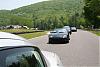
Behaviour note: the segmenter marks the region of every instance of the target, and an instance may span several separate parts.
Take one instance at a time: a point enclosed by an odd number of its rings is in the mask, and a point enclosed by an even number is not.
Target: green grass
[[[90,31],[93,33],[97,35],[98,36],[100,36],[100,31]]]
[[[100,36],[100,30],[96,29],[90,29],[86,28],[88,29],[81,29],[87,31],[88,31],[97,35],[98,36]]]
[[[98,29],[82,29],[88,31],[97,35],[98,36],[100,36],[100,30]]]
[[[24,34],[20,34],[18,35],[27,39],[31,39],[32,38],[41,36],[46,34],[48,32],[46,31],[44,32],[40,32],[28,33]]]
[[[48,32],[46,31],[39,31],[37,30],[38,31],[34,30],[21,29],[3,29],[5,30],[0,30],[0,31],[4,32],[15,33],[21,33],[23,34],[18,34],[18,35],[27,39],[29,39],[40,36],[44,35]],[[23,33],[24,32],[26,33]],[[30,33],[27,33],[28,32]]]
[[[22,29],[3,29],[5,30],[0,30],[0,31],[5,32],[14,33],[25,32],[33,32],[34,30]]]

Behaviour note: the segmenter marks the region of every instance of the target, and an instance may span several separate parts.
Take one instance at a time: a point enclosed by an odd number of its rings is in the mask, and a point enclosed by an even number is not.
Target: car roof
[[[21,37],[10,33],[4,32],[0,32],[0,39],[16,39],[21,40],[25,40],[25,39]]]
[[[26,45],[20,46],[22,45],[18,46],[10,46],[0,47],[0,51],[9,49],[20,48],[24,48],[31,47],[36,49],[39,50],[39,48],[35,46],[30,45]]]
[[[71,27],[69,26],[63,26],[66,27]]]
[[[33,44],[30,43],[25,39],[19,36],[12,34],[4,32],[0,32],[0,48],[8,47],[12,47],[13,45],[13,47],[18,46],[31,46]]]

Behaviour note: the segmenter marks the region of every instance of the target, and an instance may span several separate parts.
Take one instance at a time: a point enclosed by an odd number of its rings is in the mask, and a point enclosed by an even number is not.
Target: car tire
[[[67,40],[67,43],[69,43],[69,40]]]
[[[52,42],[52,39],[49,39],[49,44],[53,43]]]
[[[65,39],[64,42],[65,43],[69,43],[69,39]]]
[[[72,33],[73,32],[70,32],[70,36]]]
[[[70,40],[70,36],[68,35],[67,34],[67,39],[65,40]]]

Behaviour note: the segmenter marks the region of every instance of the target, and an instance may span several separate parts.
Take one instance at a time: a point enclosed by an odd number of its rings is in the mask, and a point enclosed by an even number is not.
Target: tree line
[[[87,26],[91,26],[91,25],[95,27],[93,28],[100,28],[100,0],[85,0],[84,13],[85,18],[87,25]]]
[[[51,1],[41,2],[39,3],[26,6],[16,9],[9,11],[8,10],[0,11],[0,26],[13,25],[19,25],[24,26],[24,25],[29,27],[32,28],[37,28],[43,30],[48,30],[56,28],[60,28],[66,25],[75,26],[79,28],[82,26],[83,27],[87,28],[89,26],[95,25],[93,26],[98,27],[100,26],[99,22],[100,18],[99,14],[100,16],[99,10],[100,12],[99,8],[100,9],[98,5],[99,5],[100,1],[98,0],[53,0]]]

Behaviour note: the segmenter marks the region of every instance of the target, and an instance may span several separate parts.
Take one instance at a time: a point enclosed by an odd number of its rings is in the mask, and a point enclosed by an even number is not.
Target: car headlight
[[[63,38],[66,38],[67,36],[68,35],[63,35]]]

